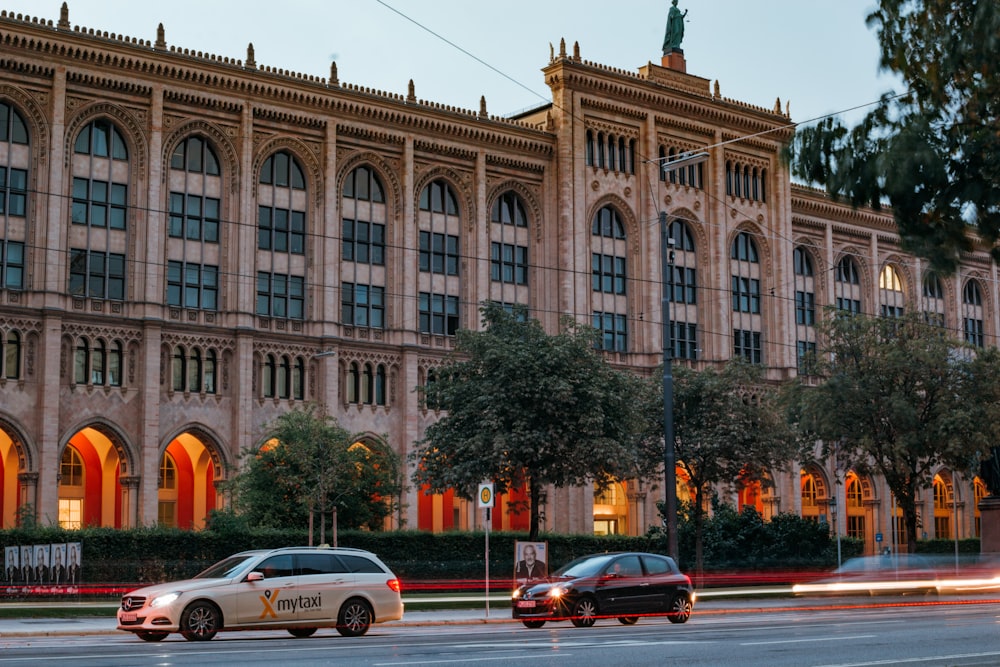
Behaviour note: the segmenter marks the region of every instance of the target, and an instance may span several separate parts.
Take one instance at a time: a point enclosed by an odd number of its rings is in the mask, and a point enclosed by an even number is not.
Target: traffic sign
[[[494,507],[494,485],[491,483],[484,483],[479,485],[478,500],[478,507],[481,509],[488,509]]]

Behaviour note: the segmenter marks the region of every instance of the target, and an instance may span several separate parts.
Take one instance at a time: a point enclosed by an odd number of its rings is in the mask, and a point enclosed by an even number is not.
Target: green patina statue
[[[669,11],[667,21],[665,35],[663,45],[663,55],[667,55],[672,51],[679,51],[681,42],[684,35],[684,18],[689,10],[680,11],[677,6],[679,0],[672,0],[672,6]]]

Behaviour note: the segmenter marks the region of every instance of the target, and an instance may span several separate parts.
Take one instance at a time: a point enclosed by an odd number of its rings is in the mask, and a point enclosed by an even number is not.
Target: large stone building
[[[416,98],[340,83],[334,65],[327,80],[258,65],[250,48],[244,61],[172,48],[161,30],[153,42],[73,27],[65,4],[59,21],[0,15],[0,528],[14,526],[22,512],[62,526],[202,525],[207,512],[228,502],[216,485],[239,468],[242,452],[262,445],[268,421],[305,401],[321,402],[347,429],[387,443],[404,457],[437,416],[421,409],[415,389],[451,350],[455,329],[478,327],[478,305],[485,300],[523,304],[551,331],[565,313],[600,328],[610,361],[648,371],[661,362],[661,274],[658,215],[667,212],[676,244],[671,324],[676,362],[702,368],[741,355],[764,367],[773,381],[795,375],[801,356],[815,346],[817,313],[827,304],[870,314],[925,310],[978,345],[994,345],[998,329],[997,272],[985,253],[970,256],[953,279],[930,278],[922,261],[901,251],[891,216],[832,203],[823,193],[793,184],[779,151],[792,134],[789,113],[724,98],[718,83],[690,74],[679,52],[631,71],[585,61],[578,46],[559,45],[543,70],[553,101],[513,119],[453,108]],[[756,505],[766,516],[786,510],[825,521],[835,489],[840,496],[837,528],[876,549],[875,534],[889,533],[895,508],[882,480],[804,460],[792,473],[774,471],[774,488],[733,490],[732,502]],[[659,521],[655,508],[662,484],[625,480],[596,496],[591,488],[549,489],[541,509],[545,531],[639,533]],[[924,530],[933,536],[975,535],[980,483],[942,468],[921,504]],[[391,526],[439,531],[476,525],[476,507],[449,494],[430,497],[411,485]],[[701,150],[709,160],[664,172],[660,163]],[[524,528],[527,515],[496,511],[496,528]]]

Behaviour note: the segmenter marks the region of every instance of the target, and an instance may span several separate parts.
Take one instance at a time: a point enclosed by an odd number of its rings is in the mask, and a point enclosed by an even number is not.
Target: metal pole
[[[489,537],[491,518],[491,510],[488,506],[485,511],[485,576],[485,592],[486,596],[485,609],[485,617],[489,619],[489,604],[490,582],[490,570],[489,566],[490,560]]]
[[[664,464],[665,502],[669,554],[675,561],[679,561],[679,552],[677,530],[676,468],[674,433],[672,358],[672,344],[670,314],[670,300],[672,296],[672,243],[668,236],[667,216],[666,212],[660,212],[659,217],[661,238],[662,298],[663,375]]]

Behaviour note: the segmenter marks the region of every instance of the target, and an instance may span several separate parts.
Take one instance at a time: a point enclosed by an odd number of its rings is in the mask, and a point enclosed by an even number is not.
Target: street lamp
[[[666,211],[662,211],[659,213],[662,284],[663,389],[665,511],[667,526],[669,554],[675,561],[679,561],[677,526],[676,465],[674,434],[672,359],[672,344],[670,314],[670,302],[672,298],[673,284],[672,280],[674,252],[674,240],[669,237]],[[663,162],[657,161],[663,173],[683,167],[701,163],[708,159],[709,153],[684,154],[674,159]]]

